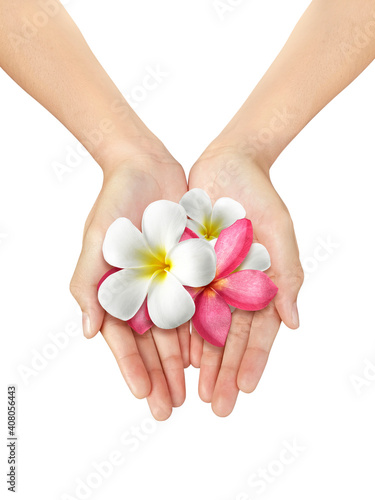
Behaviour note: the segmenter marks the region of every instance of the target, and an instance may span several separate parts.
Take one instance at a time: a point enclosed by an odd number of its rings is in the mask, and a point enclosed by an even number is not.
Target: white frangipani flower
[[[212,208],[211,200],[208,195],[203,189],[193,188],[184,195],[180,201],[190,219],[188,219],[187,226],[196,234],[201,238],[204,238],[215,245],[220,232],[246,216],[246,212],[243,206],[238,202],[228,197],[219,198]],[[268,269],[271,264],[270,257],[267,250],[262,244],[253,242],[249,252],[241,264],[235,271],[246,270],[257,270],[264,271]]]
[[[195,311],[194,301],[184,286],[197,287],[204,286],[211,282],[216,273],[216,255],[210,244],[203,240],[195,238],[179,242],[186,228],[187,218],[185,210],[181,205],[162,199],[149,205],[143,215],[141,233],[128,218],[120,218],[114,221],[107,231],[103,245],[103,254],[106,261],[111,265],[122,269],[107,277],[102,283],[98,292],[99,301],[103,308],[113,316],[125,321],[131,319],[138,311],[147,297],[147,306],[150,317],[154,324],[160,328],[169,329],[177,327],[191,319]]]
[[[209,195],[202,189],[194,188],[190,190],[181,198],[180,203],[184,208],[189,218],[186,225],[200,237],[212,242],[214,244],[222,230],[230,226],[240,219],[245,218],[246,212],[243,206],[238,202],[228,197],[219,198],[216,202],[213,207]]]

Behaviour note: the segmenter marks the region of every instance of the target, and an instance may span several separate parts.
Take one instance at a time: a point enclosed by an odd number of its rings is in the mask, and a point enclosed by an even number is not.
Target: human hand
[[[155,327],[141,335],[133,332],[127,323],[113,317],[104,311],[98,301],[97,286],[100,279],[111,267],[104,260],[102,250],[103,241],[107,230],[111,223],[119,217],[128,217],[139,229],[144,209],[151,203],[160,199],[165,199],[178,202],[187,189],[185,174],[180,165],[168,154],[162,156],[156,155],[139,154],[128,158],[109,171],[104,169],[103,187],[87,219],[84,230],[82,251],[71,282],[71,292],[81,307],[83,314],[83,327],[85,336],[90,339],[100,330],[116,359],[122,374],[135,397],[140,398],[146,397],[155,420],[166,420],[170,415],[173,407],[181,406],[185,398],[184,368],[190,365],[189,354],[190,338],[189,325],[185,324],[176,329],[165,331]]]
[[[272,345],[282,320],[289,328],[298,328],[299,324],[297,305],[297,296],[303,281],[303,275],[292,221],[285,205],[275,190],[270,180],[268,171],[253,160],[250,155],[243,153],[238,148],[210,146],[191,169],[189,180],[189,188],[202,188],[209,194],[213,202],[226,195],[240,202],[246,210],[246,217],[252,221],[254,232],[254,240],[263,244],[267,249],[271,258],[271,268],[266,272],[279,289],[274,300],[265,309],[255,312],[235,310],[232,315],[232,324],[224,347],[216,347],[203,340],[196,331],[192,331],[190,356],[193,366],[200,367],[199,394],[203,401],[211,402],[213,411],[219,416],[228,416],[234,408],[239,389],[250,394],[255,389],[265,368]]]

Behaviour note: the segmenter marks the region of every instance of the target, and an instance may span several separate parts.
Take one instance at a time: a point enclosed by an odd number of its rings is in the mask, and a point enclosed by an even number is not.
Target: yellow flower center
[[[157,256],[150,254],[147,268],[148,268],[150,273],[156,277],[157,274],[161,278],[164,272],[168,272],[171,270],[172,264],[168,258],[167,260],[167,253],[164,249],[158,252],[157,251]]]
[[[202,235],[205,239],[209,241],[219,237],[221,224],[220,225],[220,221],[216,220],[215,221],[209,220],[205,220],[203,225],[205,232],[206,233]]]

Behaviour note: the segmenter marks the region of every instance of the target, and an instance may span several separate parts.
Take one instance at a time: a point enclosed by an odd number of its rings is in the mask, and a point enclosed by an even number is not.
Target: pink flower
[[[266,274],[260,270],[252,269],[241,270],[243,261],[248,257],[253,238],[253,231],[251,222],[247,219],[240,219],[229,227],[221,231],[215,246],[215,250],[217,258],[217,268],[214,280],[208,286],[196,288],[186,287],[195,300],[195,313],[192,319],[194,327],[201,336],[210,343],[216,346],[224,346],[231,324],[231,311],[230,306],[244,310],[255,311],[265,308],[275,296],[278,289]]]

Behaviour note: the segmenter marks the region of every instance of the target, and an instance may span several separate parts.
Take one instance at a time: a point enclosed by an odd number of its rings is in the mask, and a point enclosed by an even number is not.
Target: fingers
[[[244,353],[248,344],[249,336],[254,313],[237,309],[233,312],[231,325],[227,340],[225,345],[224,352],[212,399],[212,408],[215,414],[221,417],[228,416],[232,411],[235,405],[239,390],[237,383],[237,376]]]
[[[156,420],[161,421],[168,419],[172,412],[172,402],[171,397],[167,383],[159,357],[156,348],[153,337],[150,330],[142,335],[136,334],[134,338],[138,348],[139,353],[142,359],[151,381],[151,391],[148,396],[147,399],[152,415]]]
[[[184,371],[184,367],[182,358],[178,336],[176,330],[162,330],[154,326],[152,329],[152,333],[157,350],[168,387],[173,406],[177,407],[182,405],[186,396]]]
[[[151,390],[151,382],[137,347],[132,330],[127,324],[106,314],[101,330],[103,336],[110,348],[117,362],[121,372],[126,382],[134,396],[138,398],[143,398],[148,396]]]
[[[87,233],[85,237],[82,250],[73,276],[70,285],[70,291],[78,303],[82,311],[82,322],[84,335],[88,338],[94,337],[100,329],[103,322],[105,312],[99,303],[97,295],[97,285],[102,275],[111,268],[104,260],[102,254],[102,245],[101,247],[102,238],[96,238]]]
[[[252,320],[248,344],[242,359],[239,370],[237,380],[237,384],[240,390],[247,393],[254,391],[264,371],[272,345],[274,341],[280,325],[281,321],[275,306],[272,302],[268,307],[255,313]]]
[[[199,368],[201,364],[201,360],[203,351],[203,339],[197,332],[193,326],[192,325],[192,329],[190,343],[190,361],[192,365],[196,368]]]
[[[199,395],[202,400],[203,401],[208,403],[212,401],[212,398],[221,363],[223,352],[223,348],[221,347],[214,346],[205,341],[204,340],[203,351],[200,364],[200,370],[198,388]]]
[[[179,341],[180,349],[183,361],[184,368],[190,367],[190,326],[189,322],[184,324],[177,328],[178,339]]]

